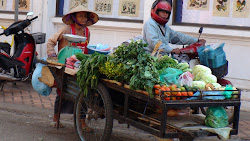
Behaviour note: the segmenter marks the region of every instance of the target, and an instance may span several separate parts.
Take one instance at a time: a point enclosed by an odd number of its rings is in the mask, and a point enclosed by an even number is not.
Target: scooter
[[[173,58],[177,59],[180,62],[188,62],[190,66],[194,66],[198,64],[193,62],[200,62],[198,61],[199,59],[198,48],[202,46],[204,46],[198,42],[195,43],[190,45],[186,47],[184,47],[184,44],[182,49],[180,49],[181,54],[172,54]],[[212,72],[217,78],[217,82],[223,86],[230,85],[228,84],[232,85],[232,83],[228,80],[224,79],[223,77],[227,75],[228,71],[228,61],[226,64],[218,68],[210,68]],[[175,44],[176,43],[180,41],[181,40],[177,37],[174,37],[171,41],[171,43]],[[203,27],[202,26],[199,30],[199,36],[198,41],[201,35],[203,31]]]
[[[25,81],[29,76],[31,74],[35,67],[36,57],[37,53],[36,52],[36,42],[31,34],[29,34],[23,30],[30,25],[32,21],[38,18],[38,16],[34,17],[35,18],[28,19],[29,16],[33,15],[33,12],[29,12],[26,19],[22,21],[18,21],[12,24],[0,34],[0,36],[5,35],[5,36],[14,35],[14,51],[13,55],[10,55],[11,46],[7,43],[4,43],[0,42],[0,86],[3,88],[4,83],[8,81]]]

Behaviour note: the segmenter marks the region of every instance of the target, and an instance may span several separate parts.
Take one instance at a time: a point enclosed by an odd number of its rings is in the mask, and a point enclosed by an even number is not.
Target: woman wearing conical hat
[[[87,39],[85,42],[85,43],[78,44],[77,46],[82,46],[83,50],[84,53],[87,54],[87,49],[86,47],[89,42],[90,38],[90,33],[88,28],[86,27],[94,24],[99,20],[99,16],[95,13],[91,11],[85,7],[81,5],[79,5],[71,9],[69,13],[63,16],[62,20],[66,25],[60,30],[55,34],[48,39],[47,46],[47,51],[48,57],[56,57],[55,47],[58,41],[58,52],[64,47],[68,45],[68,41],[63,38],[63,34],[71,34],[83,36],[88,38]]]
[[[60,30],[55,34],[48,39],[47,46],[47,53],[49,58],[57,58],[57,55],[55,51],[55,47],[58,41],[58,52],[64,47],[68,45],[68,41],[63,38],[63,34],[70,34],[83,36],[87,38],[85,42],[83,43],[78,43],[77,46],[81,46],[83,50],[83,51],[86,55],[88,53],[87,48],[86,48],[89,42],[90,38],[90,33],[88,28],[86,27],[95,24],[99,19],[98,15],[85,7],[81,5],[72,8],[69,13],[63,16],[62,20],[66,25]],[[58,108],[61,90],[60,92],[60,89],[57,89],[57,94],[58,94],[55,101],[54,113],[53,122],[50,124],[56,127],[57,125],[57,121],[59,116],[58,112],[59,106]],[[64,113],[73,114],[74,107],[74,103],[70,101],[64,100],[62,102],[61,113]],[[87,127],[83,118],[82,125],[83,127]],[[61,123],[60,122],[59,127],[63,127]],[[84,128],[87,129],[92,130],[89,128]]]

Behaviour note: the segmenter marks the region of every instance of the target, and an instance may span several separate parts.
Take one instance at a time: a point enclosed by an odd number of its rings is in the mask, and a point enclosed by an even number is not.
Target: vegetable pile
[[[146,45],[140,40],[138,41],[132,41],[130,44],[126,45],[123,44],[118,47],[112,55],[105,55],[97,53],[91,54],[84,54],[80,53],[76,54],[77,59],[81,61],[80,69],[77,74],[77,81],[83,93],[87,96],[88,88],[96,87],[98,82],[99,78],[114,80],[122,83],[129,88],[141,92],[139,91],[145,92],[151,96],[151,97],[159,95],[161,91],[164,91],[163,96],[170,96],[163,99],[167,100],[179,100],[178,96],[184,96],[185,98],[193,96],[194,92],[200,90],[221,90],[226,88],[221,86],[217,82],[217,78],[212,74],[211,69],[205,66],[201,65],[197,65],[191,70],[188,63],[180,63],[176,60],[166,55],[159,58],[152,56],[145,52],[144,48]]]
[[[129,85],[131,89],[138,90],[143,90],[145,89],[148,93],[152,95],[152,91],[155,84],[161,83],[159,78],[159,74],[156,69],[154,64],[156,63],[155,59],[144,51],[144,48],[142,48],[146,45],[141,42],[143,41],[139,41],[135,42],[131,42],[128,46],[123,45],[119,46],[113,54],[113,56],[109,58],[105,65],[100,67],[100,72],[105,75],[110,79],[113,79],[123,83]]]

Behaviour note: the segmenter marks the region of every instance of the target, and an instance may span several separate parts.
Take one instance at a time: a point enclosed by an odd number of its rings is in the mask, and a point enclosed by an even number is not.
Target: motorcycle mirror
[[[27,15],[26,20],[28,16],[31,16],[35,13],[31,12],[28,12]]]
[[[203,31],[203,27],[200,27],[199,31],[200,35]]]
[[[199,37],[200,39],[201,34],[203,31],[203,27],[200,27],[199,32],[198,43],[199,41]]]

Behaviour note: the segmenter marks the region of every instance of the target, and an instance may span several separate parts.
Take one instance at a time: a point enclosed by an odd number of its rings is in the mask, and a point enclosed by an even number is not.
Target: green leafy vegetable
[[[99,69],[100,65],[103,65],[107,60],[107,56],[102,54],[96,53],[92,54],[90,54],[84,55],[86,54],[81,55],[77,55],[78,57],[80,56],[86,59],[81,60],[80,68],[78,72],[77,73],[77,82],[83,93],[86,97],[89,88],[93,88],[97,86],[99,77],[100,75]]]

